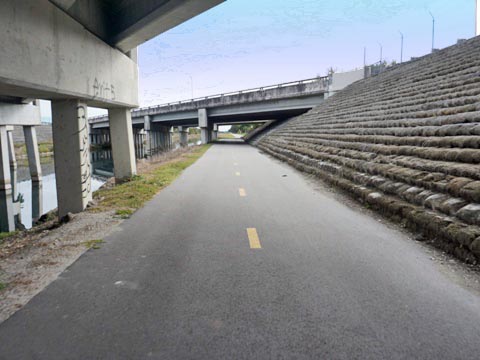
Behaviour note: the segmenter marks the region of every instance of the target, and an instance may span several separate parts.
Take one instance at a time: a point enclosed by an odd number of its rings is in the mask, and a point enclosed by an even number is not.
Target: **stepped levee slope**
[[[445,250],[469,262],[477,262],[480,258],[480,36],[415,60],[392,67],[377,76],[358,81],[326,100],[323,104],[256,137],[254,143],[265,152],[348,192],[363,203],[421,232]]]

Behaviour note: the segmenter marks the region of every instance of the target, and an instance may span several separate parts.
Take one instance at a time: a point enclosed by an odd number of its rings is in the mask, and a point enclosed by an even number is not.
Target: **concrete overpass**
[[[171,142],[170,135],[172,127],[178,127],[180,134],[180,142],[182,146],[186,146],[188,139],[188,127],[200,127],[203,144],[216,139],[219,125],[263,121],[275,121],[282,120],[303,114],[321,103],[324,99],[365,76],[364,68],[348,72],[331,74],[327,76],[274,85],[193,99],[132,110],[131,116],[134,128],[145,130],[147,141],[147,153],[153,153],[153,148],[166,149]],[[109,115],[90,118],[89,122],[92,134],[109,128]]]
[[[94,106],[108,109],[116,179],[128,178],[136,173],[130,109],[138,106],[138,72],[136,46],[218,4],[224,0],[125,0],[121,1],[105,0],[6,0],[1,2],[0,11],[0,119],[0,231],[12,231],[15,227],[12,202],[12,159],[8,149],[8,126],[15,125],[27,126],[28,137],[34,136],[34,126],[40,123],[31,110],[33,98],[52,100],[52,115],[59,216],[83,210],[91,198],[90,177],[90,162],[88,140],[87,106]],[[38,150],[33,142],[32,167],[40,167],[34,155]],[[41,172],[34,174],[41,185]]]
[[[281,120],[293,117],[301,114],[320,104],[324,99],[329,90],[330,81],[329,77],[318,77],[316,78],[246,90],[204,97],[133,110],[131,114],[133,126],[144,129],[148,132],[158,131],[168,133],[171,127],[179,127],[181,134],[181,141],[184,146],[187,141],[185,132],[190,127],[201,127],[202,142],[205,143],[215,139],[217,135],[218,125],[271,120]],[[109,127],[109,116],[106,115],[88,119],[93,133],[98,129],[105,129]]]

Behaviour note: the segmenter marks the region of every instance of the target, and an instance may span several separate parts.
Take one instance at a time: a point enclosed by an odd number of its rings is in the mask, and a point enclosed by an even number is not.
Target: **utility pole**
[[[475,34],[476,36],[480,35],[480,0],[476,0],[475,13]]]
[[[429,11],[430,14],[432,18],[432,54],[434,50],[435,31],[435,18],[433,14]]]
[[[378,43],[380,47],[380,63],[382,62],[383,56],[383,46],[379,41]]]
[[[404,36],[402,32],[400,30],[399,32],[401,36],[401,46],[400,59],[400,63],[404,62],[403,61],[403,50],[404,40]]]
[[[189,78],[190,78],[191,92],[191,99],[195,98],[194,97],[193,82],[193,78],[191,74],[188,74]]]
[[[364,47],[364,52],[363,65],[364,69],[366,66],[366,47]]]

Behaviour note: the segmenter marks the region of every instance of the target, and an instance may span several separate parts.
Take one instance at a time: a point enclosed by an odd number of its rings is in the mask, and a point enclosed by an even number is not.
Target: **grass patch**
[[[235,139],[235,136],[231,133],[220,133],[219,131],[218,135],[218,139]]]
[[[133,214],[133,210],[129,209],[119,209],[114,213],[118,216],[119,216],[124,219],[128,218]]]
[[[5,239],[14,235],[18,233],[18,231],[13,231],[15,232],[0,232],[0,244],[2,244],[4,240]]]
[[[129,181],[110,188],[101,189],[96,192],[94,196],[99,202],[94,211],[100,211],[115,210],[116,214],[120,216],[130,216],[133,212],[142,207],[144,203],[152,198],[163,188],[167,186],[175,180],[182,172],[185,169],[191,165],[207,151],[210,145],[204,145],[196,148],[191,152],[186,153],[143,174],[133,177]]]
[[[0,291],[4,290],[7,286],[7,284],[0,282]]]
[[[82,244],[89,249],[99,249],[101,248],[100,244],[104,243],[104,240],[100,239],[94,239],[96,240],[91,240],[83,242]]]
[[[51,142],[45,142],[43,143],[39,143],[38,146],[39,152],[40,154],[49,153],[53,152],[53,143]],[[17,157],[18,156],[26,155],[26,145],[24,144],[16,144],[14,145],[15,149],[15,153]]]

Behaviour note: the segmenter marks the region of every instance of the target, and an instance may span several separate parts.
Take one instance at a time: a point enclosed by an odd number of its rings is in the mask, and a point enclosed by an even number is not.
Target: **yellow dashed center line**
[[[245,189],[241,188],[239,188],[239,193],[240,197],[244,197],[246,196],[246,192]]]
[[[240,172],[236,172],[235,174],[236,176],[240,176]]]
[[[247,228],[247,233],[249,240],[251,250],[252,249],[261,249],[261,245],[260,242],[256,228]]]

